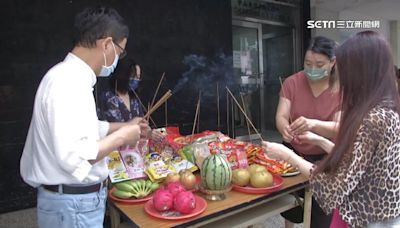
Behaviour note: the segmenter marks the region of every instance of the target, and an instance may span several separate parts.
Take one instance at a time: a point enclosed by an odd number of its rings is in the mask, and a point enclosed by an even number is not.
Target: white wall
[[[354,21],[361,20],[361,21],[365,20],[372,21],[379,20],[380,24],[380,27],[376,29],[372,28],[363,29],[357,28],[331,28],[315,29],[317,28],[312,29],[312,36],[325,36],[335,40],[340,43],[342,42],[350,36],[361,31],[366,30],[373,30],[382,33],[387,39],[389,42],[390,36],[389,20],[383,19],[349,10],[338,11],[328,10],[321,8],[313,7],[312,11],[314,15],[312,15],[312,20],[345,20],[343,21],[349,20]]]
[[[355,1],[354,4],[350,1],[342,0],[321,0],[317,1],[311,1],[311,20],[352,20],[350,21],[365,20],[372,21],[379,20],[380,24],[380,27],[376,29],[369,28],[365,29],[347,28],[343,29],[334,28],[312,29],[311,33],[313,37],[319,35],[328,37],[335,40],[340,43],[353,34],[365,30],[373,30],[379,32],[385,36],[391,46],[395,62],[396,65],[400,66],[400,1],[394,0],[365,0]]]
[[[370,29],[372,28],[364,29],[357,29],[353,28],[347,29],[341,29],[340,34],[341,38],[341,42],[342,41],[346,39],[353,34],[366,30],[372,30],[380,33],[384,35],[389,42],[390,37],[389,24],[389,20],[373,16],[371,16],[367,14],[363,14],[353,11],[348,10],[344,10],[339,13],[339,18],[342,20],[368,20],[372,21],[375,20],[379,20],[380,22],[380,27],[377,29]]]

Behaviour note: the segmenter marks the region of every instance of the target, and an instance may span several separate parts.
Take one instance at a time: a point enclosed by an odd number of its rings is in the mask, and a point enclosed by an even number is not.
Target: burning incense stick
[[[165,73],[164,71],[161,77],[157,87],[151,103],[151,106],[149,107],[153,107],[157,94],[163,79],[165,75]]]
[[[249,141],[251,141],[250,135],[251,135],[249,123],[247,119],[246,118],[246,123],[249,137]],[[243,107],[243,108],[246,114],[247,109],[245,105],[243,94],[241,94],[241,99]]]
[[[144,112],[147,112],[148,109],[144,106],[141,100],[138,95],[134,90],[133,92],[135,96],[138,100],[143,109]],[[153,124],[155,128],[157,127],[153,119],[150,117],[150,119]]]
[[[232,134],[232,138],[235,138],[235,114],[233,102],[232,101],[230,102],[231,108],[231,118]]]
[[[199,95],[198,102],[197,102],[195,115],[192,131],[192,136],[191,136],[193,140],[193,137],[197,121],[198,114],[200,105],[200,93]]]
[[[197,127],[196,125],[197,129],[197,133],[201,132],[200,131],[200,119],[201,103],[201,90],[199,93],[199,108],[197,118]]]
[[[227,123],[227,132],[228,136],[230,135],[230,131],[229,120],[229,98],[227,90],[226,92],[226,100],[227,108],[226,106],[227,119],[226,117]]]
[[[285,98],[286,99],[288,99],[285,94],[285,90],[283,88],[283,83],[281,77],[279,77],[280,82],[281,86],[281,88],[283,95]],[[290,110],[289,111],[289,124],[293,122],[292,121]],[[288,102],[284,102],[287,104],[288,108],[290,108],[289,104]]]
[[[233,99],[240,110],[244,115],[248,121],[249,123],[258,135],[262,141],[264,141],[261,135],[250,119],[244,111],[237,100],[236,99],[232,93],[227,86],[226,89],[232,98]]]
[[[217,127],[219,132],[220,130],[220,111],[219,96],[219,85],[217,81]]]
[[[150,117],[151,114],[156,110],[165,102],[166,102],[169,97],[172,96],[171,90],[168,90],[156,103],[155,105],[150,108],[149,109],[145,116],[143,117],[146,118]]]
[[[168,101],[166,101],[165,104],[165,127],[167,127],[168,120],[167,122],[168,118],[168,110],[167,112],[168,109],[167,108],[168,104],[167,106]]]

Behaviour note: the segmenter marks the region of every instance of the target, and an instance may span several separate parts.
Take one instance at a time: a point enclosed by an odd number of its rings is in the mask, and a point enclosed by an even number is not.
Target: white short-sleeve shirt
[[[105,159],[92,165],[87,161],[96,159],[99,149],[98,140],[107,134],[109,127],[107,122],[99,121],[97,117],[95,102],[93,95],[93,87],[96,82],[96,76],[92,69],[83,61],[70,52],[64,60],[50,69],[43,78],[36,93],[32,117],[20,164],[20,172],[25,182],[34,187],[42,185],[71,184],[88,184],[97,183],[107,178],[108,172]]]

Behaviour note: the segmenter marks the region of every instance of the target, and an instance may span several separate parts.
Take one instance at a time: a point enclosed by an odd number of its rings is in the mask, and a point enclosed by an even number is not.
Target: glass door
[[[279,77],[283,80],[295,72],[296,58],[298,54],[296,46],[295,31],[293,27],[286,25],[275,25],[263,22],[252,22],[237,20],[233,20],[233,57],[234,79],[239,88],[234,92],[236,98],[244,109],[247,115],[256,128],[258,132],[262,134],[264,139],[276,141],[280,141],[281,137],[275,126],[275,116],[279,98],[279,92],[281,87]],[[245,117],[236,105],[231,100],[231,118],[231,125],[233,129],[230,135],[236,138],[250,141],[259,139],[255,131],[247,121]]]
[[[263,86],[261,83],[263,70],[262,65],[261,28],[261,24],[234,20],[232,28],[233,38],[233,59],[234,79],[238,87],[235,91],[234,94],[246,113],[248,117],[259,132],[261,132],[261,120],[263,115],[263,111],[261,107],[261,97]],[[231,115],[233,131],[231,135],[236,138],[240,138],[244,140],[248,140],[252,138],[257,138],[256,132],[235,103],[231,102]]]
[[[279,141],[281,137],[279,133],[276,129],[275,116],[279,99],[279,93],[281,88],[280,77],[283,81],[289,76],[295,72],[295,63],[296,49],[294,28],[287,26],[281,26],[266,24],[262,24],[262,36],[264,75],[264,85],[263,96],[264,100],[263,102],[265,109],[263,125],[264,132],[269,140]]]

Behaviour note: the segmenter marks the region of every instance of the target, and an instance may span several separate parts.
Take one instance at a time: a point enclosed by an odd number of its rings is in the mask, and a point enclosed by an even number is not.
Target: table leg
[[[120,224],[121,220],[120,222],[120,215],[117,209],[110,203],[108,204],[110,217],[111,223],[111,228],[118,228]]]
[[[307,186],[305,189],[304,204],[303,227],[305,228],[309,228],[311,224],[311,216],[312,198],[312,193],[309,187]]]

